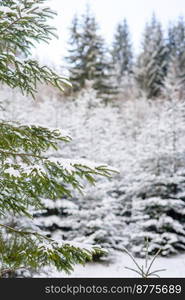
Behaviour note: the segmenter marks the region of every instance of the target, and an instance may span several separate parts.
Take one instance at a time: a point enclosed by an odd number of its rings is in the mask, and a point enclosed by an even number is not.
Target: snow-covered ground
[[[107,277],[112,278],[132,278],[140,276],[136,273],[127,269],[124,267],[137,268],[127,254],[119,252],[115,252],[112,262],[96,263],[89,263],[84,266],[78,265],[74,267],[74,271],[69,275],[64,274],[60,272],[53,274],[49,274],[49,277],[72,277],[79,278],[77,277],[86,278],[103,278]],[[158,257],[155,261],[150,271],[161,269],[167,269],[157,274],[162,278],[172,277],[177,278],[185,278],[185,253],[177,256],[173,256],[169,258],[163,257]],[[145,260],[138,258],[137,263],[141,266],[145,264]]]

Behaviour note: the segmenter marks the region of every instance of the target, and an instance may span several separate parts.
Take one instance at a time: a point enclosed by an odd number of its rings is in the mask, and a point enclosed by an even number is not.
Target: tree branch
[[[43,238],[50,241],[54,241],[52,239],[40,234],[36,232],[32,232],[26,231],[17,230],[7,225],[1,224],[0,222],[0,227],[2,227],[11,231],[17,233],[21,235],[32,235]]]
[[[41,156],[27,153],[15,153],[13,152],[0,150],[0,154],[1,153],[5,155],[17,156],[24,157],[30,157],[42,159],[48,159],[48,157]]]
[[[22,19],[24,19],[22,16],[18,18],[12,22],[6,27],[5,27],[3,31],[0,32],[0,34],[6,34],[6,31],[10,28],[15,24],[21,20]],[[2,35],[1,38],[2,40]]]
[[[1,278],[5,275],[9,273],[15,272],[15,271],[23,269],[27,270],[29,268],[23,267],[17,267],[19,268],[9,269],[8,268],[6,269],[0,270],[0,278]]]

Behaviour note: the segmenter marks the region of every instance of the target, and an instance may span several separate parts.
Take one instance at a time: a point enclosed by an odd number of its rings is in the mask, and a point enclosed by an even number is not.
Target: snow
[[[15,11],[8,7],[2,6],[0,6],[0,11],[4,13],[4,14],[11,13],[15,13]]]
[[[29,176],[34,170],[34,172],[36,171],[39,176],[44,176],[42,175],[47,173],[46,172],[45,168],[41,165],[36,165],[36,164],[29,166],[27,164],[21,163],[21,171]]]
[[[69,209],[73,209],[77,208],[77,205],[76,205],[71,201],[63,199],[62,200],[60,199],[53,201],[49,199],[42,199],[42,203],[45,204],[43,205],[50,209],[55,208],[65,208],[66,210]]]
[[[96,263],[87,263],[85,266],[77,265],[74,267],[74,271],[69,275],[64,274],[66,273],[58,272],[50,273],[49,277],[68,278],[72,277],[75,278],[135,278],[140,276],[132,271],[125,269],[125,267],[136,268],[132,260],[128,256],[127,254],[118,252],[114,252],[114,254],[112,257],[112,261],[108,262]],[[162,278],[185,278],[185,253],[180,255],[169,258],[162,257],[158,257],[155,261],[151,270],[165,269],[166,270],[157,274]],[[145,264],[145,260],[137,258],[137,261],[140,266]]]
[[[4,171],[4,172],[9,174],[10,176],[19,177],[20,177],[20,173],[19,170],[17,170],[12,167],[9,168]]]

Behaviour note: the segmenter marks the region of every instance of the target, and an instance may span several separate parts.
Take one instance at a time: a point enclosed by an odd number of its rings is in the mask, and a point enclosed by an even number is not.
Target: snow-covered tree
[[[129,75],[133,70],[132,71],[133,65],[133,56],[132,47],[129,29],[126,18],[125,20],[124,18],[123,22],[119,23],[116,29],[116,32],[114,36],[112,54],[113,63],[116,70],[116,74],[118,82],[119,84],[124,75]]]
[[[163,33],[160,22],[156,18],[154,14],[150,23],[146,25],[142,47],[142,51],[138,58],[136,70],[136,79],[141,90],[143,90],[148,98],[156,96],[160,94],[166,72],[167,66],[167,52],[168,54],[167,48],[165,44]]]
[[[74,86],[74,90],[78,90],[86,86],[86,81],[93,81],[93,88],[97,90],[98,94],[104,98],[105,94],[109,99],[109,94],[111,94],[114,89],[111,85],[110,78],[112,74],[112,70],[110,62],[107,56],[107,50],[103,39],[98,31],[98,26],[96,20],[94,16],[88,7],[85,14],[81,16],[80,21],[76,16],[74,19],[71,28],[71,37],[70,41],[71,47],[69,55],[67,59],[70,64],[71,76],[71,81]]]
[[[133,250],[138,256],[144,253],[143,248],[144,238],[148,238],[150,242],[149,252],[154,253],[161,248],[161,255],[168,255],[177,253],[183,250],[185,246],[184,229],[184,214],[185,210],[184,193],[184,155],[185,151],[184,144],[184,111],[185,113],[184,101],[177,99],[160,100],[156,99],[156,103],[152,102],[150,110],[154,109],[153,112],[145,122],[145,128],[138,138],[139,145],[145,145],[140,150],[141,155],[140,160],[140,173],[133,182],[127,192],[126,197],[131,199],[131,227],[135,228],[135,233],[131,237],[130,243]]]
[[[87,259],[91,259],[93,253],[97,249],[82,248],[71,245],[67,242],[58,242],[46,236],[36,227],[31,219],[36,210],[44,208],[43,199],[49,199],[53,201],[71,195],[71,189],[81,190],[83,178],[92,183],[96,182],[94,176],[98,175],[109,176],[110,172],[106,167],[96,165],[83,161],[56,158],[49,154],[51,149],[57,150],[61,143],[69,142],[70,138],[58,129],[48,129],[42,126],[19,124],[2,119],[0,123],[0,160],[1,168],[0,175],[1,179],[0,206],[0,278],[22,269],[30,269],[39,271],[43,266],[54,265],[58,270],[71,271],[74,263],[84,263]],[[54,34],[53,29],[47,23],[48,18],[53,16],[52,10],[44,6],[46,0],[4,0],[0,5],[0,82],[7,85],[11,88],[20,88],[23,93],[35,95],[38,82],[47,83],[62,90],[68,83],[67,79],[57,74],[51,69],[45,66],[40,66],[38,62],[29,58],[29,54],[33,43],[42,40],[47,41]],[[18,52],[24,53],[26,57],[21,59],[16,56]],[[31,218],[28,223],[25,218]]]
[[[179,99],[179,100],[183,98],[184,90],[184,80],[183,76],[180,76],[181,73],[179,61],[177,56],[173,54],[170,54],[170,58],[169,58],[167,74],[164,80],[164,86],[162,90],[166,98],[171,100],[175,99]]]
[[[166,95],[168,94],[170,98],[175,97],[182,98],[184,94],[185,90],[184,91],[185,77],[185,23],[183,18],[179,18],[178,22],[174,24],[170,24],[168,31],[167,45],[168,49],[168,66],[167,77],[165,80],[165,87],[164,91]]]
[[[185,60],[185,23],[184,18],[180,17],[177,22],[173,24],[174,23],[170,24],[170,25],[168,29],[168,38],[167,43],[170,54],[175,55],[178,57],[180,64],[181,69],[184,70]]]
[[[71,25],[70,30],[70,34],[71,34],[69,42],[70,47],[69,52],[69,56],[65,58],[70,65],[70,78],[73,83],[73,90],[75,91],[80,89],[82,84],[81,80],[80,79],[82,70],[82,58],[83,48],[81,44],[81,39],[82,39],[80,31],[80,27],[79,20],[77,15],[74,15]]]
[[[146,237],[149,241],[149,254],[153,254],[160,249],[162,255],[166,256],[171,254],[175,254],[185,249],[185,238],[184,215],[185,211],[184,196],[184,187],[185,179],[184,174],[170,176],[166,175],[156,177],[148,176],[146,180],[142,182],[138,182],[135,187],[132,187],[132,195],[130,194],[132,198],[132,225],[135,229],[135,233],[131,235],[131,244],[132,250],[136,255],[140,256],[144,255],[144,249],[143,244]]]

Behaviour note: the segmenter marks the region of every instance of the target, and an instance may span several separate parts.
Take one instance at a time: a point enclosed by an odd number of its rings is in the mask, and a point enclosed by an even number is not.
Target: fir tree
[[[68,243],[60,243],[47,237],[35,226],[33,221],[24,223],[22,217],[31,218],[37,209],[43,209],[43,199],[49,199],[53,201],[71,195],[71,187],[81,191],[83,187],[79,178],[83,178],[92,183],[96,182],[94,176],[98,175],[109,176],[110,172],[106,167],[88,164],[74,160],[55,159],[49,156],[49,149],[58,149],[61,143],[69,142],[69,137],[63,135],[60,130],[50,130],[41,126],[23,125],[1,120],[0,125],[0,159],[1,169],[0,174],[1,178],[0,207],[0,252],[1,256],[0,263],[0,278],[12,274],[17,270],[25,269],[40,270],[43,266],[54,265],[58,270],[71,271],[74,263],[84,263],[87,259],[91,259],[92,254],[96,249],[91,250],[73,246]],[[34,96],[38,82],[50,84],[62,90],[68,81],[46,66],[40,66],[37,61],[29,59],[29,53],[34,42],[47,41],[54,35],[53,28],[48,25],[47,20],[54,15],[51,10],[43,5],[45,0],[6,0],[0,3],[0,34],[1,38],[0,49],[0,82],[12,88],[20,88],[22,92]],[[17,53],[24,53],[26,57],[21,59],[17,58]],[[10,221],[10,217],[14,218],[19,217],[16,223]]]
[[[164,83],[163,93],[167,99],[171,100],[176,99],[182,99],[183,95],[184,87],[183,76],[180,76],[180,73],[181,74],[179,61],[177,56],[173,54],[170,54],[168,66],[167,74],[165,78]]]
[[[176,84],[179,92],[179,93],[178,97],[182,97],[182,93],[184,92],[185,74],[185,23],[183,18],[179,18],[178,22],[175,24],[171,24],[168,29],[168,37],[167,41],[168,51],[168,77],[166,81],[166,86],[168,83],[168,88],[171,83],[172,88],[172,90]],[[174,82],[171,81],[174,80]]]
[[[142,47],[142,51],[138,58],[137,66],[136,71],[136,79],[140,88],[145,92],[148,98],[156,96],[160,94],[166,72],[167,66],[167,50],[164,39],[162,30],[161,25],[154,14],[151,21],[149,25],[147,23],[144,34],[144,38]]]
[[[98,94],[103,97],[112,93],[113,89],[110,83],[110,80],[112,69],[109,59],[107,57],[107,50],[103,39],[98,32],[98,26],[95,18],[91,12],[89,8],[87,8],[86,13],[82,16],[80,22],[77,17],[74,18],[71,29],[71,37],[70,41],[71,47],[70,54],[67,58],[70,64],[71,74],[71,81],[74,86],[74,90],[79,90],[85,86],[87,81],[93,81],[92,87],[97,90]]]
[[[68,62],[70,65],[70,78],[72,83],[73,81],[73,89],[74,91],[79,90],[82,84],[80,80],[80,69],[82,68],[81,64],[83,48],[81,46],[81,40],[82,38],[80,33],[80,29],[79,20],[77,15],[75,15],[72,21],[72,23],[70,29],[71,34],[70,38],[69,43],[71,47],[69,50],[69,56],[66,58]]]
[[[172,254],[176,254],[185,249],[185,239],[184,216],[184,174],[179,174],[171,177],[163,176],[156,177],[155,179],[149,176],[145,182],[140,182],[137,187],[137,192],[135,189],[132,201],[132,222],[137,224],[137,229],[135,229],[135,233],[131,236],[131,246],[134,253],[139,256],[143,256],[144,253],[143,244],[145,237],[150,241],[149,254],[154,254],[161,249],[161,255],[168,256]]]
[[[132,73],[133,61],[132,44],[131,44],[129,28],[126,19],[124,19],[123,22],[118,24],[114,38],[113,44],[112,57],[114,66],[117,72],[117,76],[118,82],[120,82],[124,75]]]
[[[161,254],[165,256],[179,252],[185,249],[185,239],[184,214],[185,210],[184,193],[184,182],[185,184],[184,170],[184,101],[180,101],[176,97],[167,101],[155,99],[157,101],[150,103],[150,110],[155,109],[145,122],[145,130],[146,137],[143,136],[143,149],[140,153],[141,158],[142,152],[146,152],[140,162],[141,167],[139,175],[136,180],[130,188],[130,192],[125,196],[131,201],[132,205],[131,213],[132,215],[131,220],[132,226],[136,229],[135,233],[131,235],[131,244],[134,252],[138,255],[142,255],[144,238],[148,238],[150,242],[149,253],[152,254],[161,249]],[[148,109],[147,113],[150,113]]]
[[[178,57],[179,61],[181,61],[181,68],[185,69],[184,68],[185,52],[185,22],[183,18],[181,16],[176,24],[172,24],[169,26],[168,33],[168,43],[167,43],[170,54],[175,55]]]

